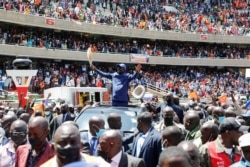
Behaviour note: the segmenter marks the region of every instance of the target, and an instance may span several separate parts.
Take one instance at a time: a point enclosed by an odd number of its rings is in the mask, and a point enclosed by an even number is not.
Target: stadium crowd
[[[133,133],[129,135],[124,135],[120,128],[127,122],[123,122],[119,112],[110,113],[106,118],[94,115],[84,121],[88,122],[88,132],[80,132],[79,125],[73,121],[79,114],[89,107],[93,107],[91,102],[84,105],[77,105],[67,104],[63,99],[58,103],[45,104],[50,95],[44,99],[45,111],[33,110],[32,101],[28,101],[25,107],[14,108],[10,105],[0,105],[0,119],[1,123],[0,130],[1,135],[0,140],[0,166],[4,167],[13,166],[33,166],[49,167],[70,165],[76,167],[74,163],[86,163],[81,166],[114,167],[122,166],[127,167],[157,167],[174,166],[183,167],[217,167],[220,163],[228,167],[232,165],[237,166],[247,167],[250,162],[249,154],[250,142],[249,144],[250,113],[248,110],[250,106],[249,96],[246,96],[247,99],[235,98],[235,90],[241,90],[241,86],[249,84],[241,84],[241,78],[238,73],[231,71],[226,71],[214,73],[210,71],[205,77],[205,73],[196,69],[187,68],[183,71],[169,70],[166,76],[169,80],[178,82],[177,76],[182,76],[179,81],[186,78],[187,83],[192,80],[197,81],[189,83],[190,91],[196,90],[200,80],[205,85],[208,83],[215,85],[215,89],[211,101],[200,101],[194,96],[189,96],[190,100],[185,103],[180,103],[179,98],[176,94],[176,89],[170,87],[167,93],[162,96],[162,102],[158,102],[160,97],[154,96],[150,99],[140,101],[141,110],[136,116],[137,130]],[[224,86],[233,87],[224,100],[221,99],[220,89],[224,94]],[[68,71],[63,69],[66,74],[74,71],[74,66],[69,66]],[[51,67],[45,70],[47,78],[49,73]],[[156,78],[160,75],[152,75]],[[121,67],[117,65],[117,70]],[[142,79],[144,74],[138,79]],[[219,153],[214,153],[219,149]]]
[[[235,71],[231,68],[218,69],[203,67],[181,67],[177,68],[169,66],[153,67],[145,66],[137,79],[130,82],[130,91],[138,85],[151,85],[160,92],[163,91],[169,91],[180,97],[188,98],[190,91],[196,90],[197,96],[201,99],[213,95],[220,96],[225,93],[228,94],[232,91],[234,91],[238,94],[247,95],[247,98],[250,93],[250,88],[249,86],[250,82],[249,78],[245,78],[245,74],[240,71]],[[111,84],[110,80],[100,76],[95,71],[91,70],[87,64],[83,64],[81,65],[68,62],[68,63],[63,62],[63,63],[50,62],[44,63],[38,62],[36,67],[38,71],[37,75],[32,78],[29,91],[33,92],[40,93],[45,89],[53,87],[59,87],[63,86],[74,87],[82,87],[86,86],[95,87],[105,87],[111,90]],[[11,79],[7,77],[2,73],[3,89],[14,89]],[[115,68],[111,63],[109,67],[100,64],[100,70],[111,73],[114,72]],[[11,64],[9,63],[5,63],[5,68],[10,70]],[[131,74],[133,70],[133,67],[129,66],[127,70]]]
[[[188,67],[179,68],[160,66],[162,67],[144,67],[138,77],[130,83],[131,87],[149,84],[155,85],[159,92],[167,91],[162,97],[162,102],[158,102],[160,97],[154,96],[150,99],[141,100],[142,111],[137,115],[137,131],[125,137],[120,130],[123,124],[121,116],[117,113],[111,113],[106,120],[100,117],[94,116],[87,120],[89,127],[89,132],[80,132],[77,124],[72,120],[92,104],[74,106],[61,101],[58,107],[53,103],[45,107],[45,111],[34,111],[29,103],[23,108],[14,108],[10,105],[0,105],[0,167],[16,166],[20,167],[25,166],[32,167],[36,166],[49,167],[76,166],[75,162],[84,163],[77,165],[93,167],[114,167],[123,166],[154,167],[158,166],[199,167],[237,166],[248,167],[250,163],[250,146],[249,137],[250,115],[249,88],[250,80],[244,77],[243,73],[229,69],[216,69]],[[56,3],[36,0],[32,3],[19,1],[14,2],[2,0],[0,2],[7,10],[14,9],[27,14],[34,14],[38,13],[60,18],[92,22],[95,24],[104,23],[116,25],[129,26],[145,29],[171,30],[183,32],[197,32],[227,35],[247,35],[249,26],[248,13],[248,1],[239,0],[229,1],[225,0],[215,1],[176,1],[168,0],[168,4],[174,5],[180,13],[161,11],[160,7],[164,6],[167,1],[151,1],[136,3],[138,1],[76,1],[60,1]],[[143,53],[143,48],[155,50],[160,44],[145,43],[136,39],[122,43],[111,41],[103,41],[99,43],[82,38],[76,37],[72,34],[62,32],[60,36],[50,33],[28,32],[24,29],[1,29],[2,39],[6,43],[48,48],[82,50],[86,50],[90,44],[94,44],[94,51],[105,52],[136,53]],[[75,87],[88,86],[106,87],[110,89],[111,81],[101,77],[93,70],[86,65],[41,62],[37,64],[38,73],[31,81],[30,91],[40,93],[46,88],[61,86]],[[201,44],[196,48],[191,44],[170,44],[166,43],[164,47],[171,51],[167,55],[176,56],[177,51],[179,55],[189,55],[208,52],[206,57],[211,57],[208,53],[212,50],[224,53],[222,57],[233,58],[244,58],[249,49],[241,49],[226,45],[221,48],[215,45],[202,46]],[[95,9],[97,4],[106,9],[109,4],[112,16],[100,16]],[[1,78],[4,82],[3,89],[15,89],[10,78],[3,74]],[[99,66],[102,71],[113,72],[113,67]],[[180,104],[180,97],[189,98],[188,102]],[[129,73],[133,72],[133,67],[126,69]],[[3,66],[7,69],[11,64],[7,63]],[[236,97],[234,93],[246,95]],[[126,50],[126,43],[130,44]],[[184,49],[183,54],[179,51]]]
[[[149,1],[142,1],[136,0],[132,1],[124,0],[98,0],[66,1],[62,0],[56,1],[42,1],[38,0],[30,1],[11,1],[1,0],[0,5],[1,3],[6,10],[10,10],[12,9],[25,14],[39,14],[60,19],[75,20],[79,21],[78,23],[83,22],[97,24],[103,24],[151,30],[156,30],[165,31],[167,30],[186,33],[190,32],[197,33],[228,35],[249,35],[249,0],[220,0],[216,1],[210,0],[197,1],[189,0],[185,1],[179,0],[157,1],[159,0]]]
[[[0,27],[0,43],[7,44],[41,48],[54,49],[60,49],[80,51],[86,51],[92,43],[92,51],[95,52],[105,53],[136,54],[143,54],[151,56],[169,56],[174,57],[205,58],[217,58],[236,59],[240,59],[249,58],[250,50],[248,46],[241,46],[230,44],[207,43],[187,42],[166,41],[156,40],[155,41],[142,39],[137,39],[129,38],[131,39],[118,38],[120,37],[115,38],[107,36],[89,36],[81,33],[60,31],[62,32],[55,32],[54,30],[46,29],[40,29],[28,27],[24,27],[11,24],[3,24]]]

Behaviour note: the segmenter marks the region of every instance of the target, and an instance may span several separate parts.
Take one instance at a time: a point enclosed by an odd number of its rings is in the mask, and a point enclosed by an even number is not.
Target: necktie
[[[90,147],[91,155],[95,155],[96,153],[97,137],[92,137],[90,143]]]

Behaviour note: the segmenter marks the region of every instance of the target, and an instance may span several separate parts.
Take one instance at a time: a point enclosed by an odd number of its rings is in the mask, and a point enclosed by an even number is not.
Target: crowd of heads
[[[106,1],[108,0],[100,1],[84,0],[82,1],[37,1],[31,2],[13,1],[1,2],[2,6],[8,10],[15,10],[27,14],[38,14],[61,19],[76,20],[89,23],[98,24],[104,24],[149,30],[171,31],[188,33],[188,32],[225,35],[248,35],[249,31],[249,2],[244,0],[234,1],[173,1],[129,1],[125,0],[119,1]]]
[[[83,2],[85,1],[70,2],[66,1],[50,2],[52,4],[38,4],[26,5],[27,2],[6,2],[18,9],[33,6],[33,13],[39,11],[40,6],[48,7],[49,16],[59,17],[60,10],[63,8],[62,17],[66,17],[76,19],[81,16],[76,16],[76,12],[91,23],[94,18],[96,23],[107,22],[102,20],[109,20],[108,22],[115,24],[124,24],[128,26],[132,24],[136,27],[140,28],[141,22],[145,22],[146,29],[172,30],[176,31],[187,32],[207,33],[229,35],[247,35],[249,26],[249,17],[248,2],[240,0],[239,2],[231,2],[223,1],[216,3],[208,1],[200,2],[195,1],[186,3],[179,1],[169,2],[169,4],[174,6],[181,12],[177,13],[164,11],[163,2],[148,2],[126,1],[118,2],[94,1]],[[132,53],[156,56],[189,57],[203,57],[236,59],[247,58],[249,54],[249,47],[242,48],[238,46],[221,44],[194,43],[163,41],[152,41],[143,39],[117,40],[110,39],[106,40],[100,39],[92,39],[86,38],[84,34],[69,32],[60,32],[56,33],[48,30],[39,32],[36,30],[32,31],[23,29],[7,27],[7,30],[3,30],[1,41],[5,43],[56,49],[64,49],[85,51],[92,43],[94,51],[106,53],[115,53],[128,54]],[[98,16],[99,12],[95,11],[97,5],[108,3],[116,6],[111,8],[114,13],[112,16]],[[110,38],[105,36],[105,39]],[[23,3],[25,5],[19,5]],[[104,6],[110,6],[107,4]]]
[[[159,111],[157,120],[150,108],[142,110],[137,116],[137,129],[132,135],[127,135],[121,130],[124,123],[120,114],[116,112],[110,113],[105,119],[99,116],[93,116],[89,118],[88,123],[89,132],[81,132],[78,125],[73,121],[76,115],[84,111],[83,105],[78,112],[79,105],[74,107],[65,103],[61,103],[60,112],[54,110],[42,112],[38,116],[35,112],[31,113],[24,110],[23,108],[15,109],[10,106],[8,107],[0,106],[1,114],[1,150],[13,147],[15,155],[15,162],[12,162],[10,157],[6,163],[15,163],[21,165],[23,160],[19,157],[25,149],[33,149],[30,156],[35,157],[42,149],[46,154],[46,159],[35,161],[28,158],[26,163],[45,164],[47,165],[56,162],[61,166],[74,162],[81,161],[86,157],[88,163],[98,165],[96,166],[108,165],[118,153],[122,151],[127,152],[128,156],[132,156],[140,164],[145,166],[149,163],[162,167],[167,166],[191,166],[198,167],[207,164],[206,159],[206,155],[208,151],[203,151],[210,148],[211,142],[220,143],[220,147],[230,148],[241,147],[241,154],[237,154],[235,162],[239,161],[238,156],[246,162],[250,161],[248,151],[250,146],[249,141],[249,127],[250,113],[239,106],[238,101],[228,102],[227,105],[222,105],[215,99],[207,103],[194,101],[191,99],[184,103],[173,104],[173,93],[168,93],[162,102],[157,101],[156,111]],[[145,139],[145,144],[141,146],[139,153],[138,148],[141,138]],[[141,102],[150,104],[151,100]],[[52,106],[48,106],[46,110],[57,106]],[[152,156],[150,160],[145,157]],[[74,109],[70,113],[70,107]],[[229,111],[235,114],[227,114]],[[2,154],[0,158],[6,155]],[[189,106],[186,109],[185,105]]]

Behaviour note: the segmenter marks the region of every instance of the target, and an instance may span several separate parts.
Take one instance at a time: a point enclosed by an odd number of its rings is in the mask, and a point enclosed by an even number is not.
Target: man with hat
[[[249,127],[241,125],[236,119],[232,117],[228,117],[223,120],[219,127],[219,134],[220,134],[216,140],[211,142],[209,142],[204,145],[200,148],[201,158],[201,166],[204,167],[227,167],[240,160],[241,156],[241,154],[237,147],[239,144],[238,140],[240,136],[244,133],[248,131]]]
[[[239,145],[241,149],[242,157],[240,161],[236,163],[235,163],[230,167],[250,167],[250,133],[247,133],[243,135],[239,138]]]
[[[250,126],[250,110],[248,111],[244,114],[241,114],[242,118],[246,121],[247,126]]]
[[[112,106],[127,106],[129,101],[128,94],[129,86],[129,82],[135,79],[138,75],[141,69],[141,65],[140,64],[135,67],[135,72],[132,74],[126,73],[126,71],[127,69],[125,64],[119,64],[115,67],[117,67],[117,72],[111,73],[107,73],[102,71],[98,69],[94,66],[93,65],[91,66],[92,70],[93,70],[102,77],[108,78],[108,79],[112,80]]]

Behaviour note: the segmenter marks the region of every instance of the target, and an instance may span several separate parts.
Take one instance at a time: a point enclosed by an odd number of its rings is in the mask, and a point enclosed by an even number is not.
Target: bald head
[[[166,167],[164,166],[171,167],[191,167],[191,161],[189,155],[182,149],[176,146],[171,146],[165,149],[165,150],[161,152],[159,159],[159,167]]]
[[[200,165],[200,161],[199,150],[194,143],[193,143],[189,141],[184,141],[182,142],[177,146],[181,148],[189,154],[191,161],[192,166],[195,167],[199,167]]]
[[[201,127],[202,128],[208,128],[213,129],[214,132],[217,132],[218,130],[218,125],[216,124],[212,121],[208,121],[204,123]]]
[[[148,112],[143,112],[139,114],[137,118],[139,120],[145,124],[149,126],[151,126],[152,120],[152,115]]]
[[[97,122],[104,123],[104,120],[102,118],[95,116],[94,116],[89,119],[89,123]]]
[[[100,156],[102,156],[105,160],[109,160],[111,159],[118,153],[122,150],[122,136],[120,132],[121,131],[115,130],[107,130],[109,131],[105,131],[101,136],[99,140],[98,151],[99,149]]]
[[[26,122],[25,122],[22,120],[17,120],[15,121],[11,124],[10,131],[17,130],[19,130],[27,132],[27,126]]]
[[[178,144],[178,147],[182,148],[183,150],[188,152],[192,150],[195,150],[198,156],[199,152],[199,151],[195,144],[190,141],[182,141],[182,142]]]
[[[212,115],[212,112],[215,107],[216,106],[208,106],[207,109],[206,109],[208,114],[211,115]]]
[[[46,139],[49,132],[48,127],[48,122],[44,117],[38,116],[31,119],[30,120],[28,124],[28,132],[29,142],[32,148],[37,152],[41,149],[47,140]]]
[[[81,146],[80,133],[78,129],[75,125],[68,123],[70,124],[63,124],[60,126],[58,128],[55,133],[54,139],[55,143],[55,152],[57,160],[57,161],[59,164],[59,166],[63,166],[70,163],[77,161],[79,161],[81,156],[80,155]]]
[[[28,124],[30,129],[30,127],[38,127],[39,127],[39,128],[44,130],[48,130],[48,122],[45,118],[41,116],[36,116],[38,117],[35,117],[31,119],[30,120]]]
[[[162,133],[162,143],[164,147],[175,146],[176,146],[180,143],[183,138],[181,130],[178,127],[174,126],[170,126],[166,127]]]
[[[200,130],[201,134],[201,138],[202,144],[205,144],[206,142],[215,140],[217,137],[219,132],[217,124],[216,124],[212,121],[208,121],[206,122],[201,126]]]
[[[108,140],[113,143],[115,143],[116,147],[121,149],[122,147],[122,136],[119,130],[108,130],[104,132],[102,136]]]
[[[78,124],[74,121],[65,121],[65,123],[64,121],[62,125],[70,125],[68,124],[73,125],[78,129],[79,129],[79,128]]]
[[[16,120],[17,120],[17,119],[16,115],[10,114],[6,114],[8,115],[4,115],[2,119],[2,123],[7,123],[5,122],[9,123],[10,122],[11,123]]]
[[[174,115],[174,111],[172,107],[166,106],[163,110],[162,112],[165,113],[173,113]]]
[[[71,136],[76,137],[77,140],[76,140],[79,145],[80,145],[80,133],[78,129],[74,124],[68,123],[67,124],[63,124],[60,126],[58,128],[55,133],[55,135],[54,139],[55,143],[57,143],[64,139],[65,136]]]
[[[184,119],[184,124],[186,129],[190,131],[191,131],[200,124],[200,118],[198,114],[197,115],[196,111],[192,110],[190,111],[189,111],[185,114]]]
[[[225,114],[225,112],[223,108],[221,107],[217,107],[219,106],[215,107],[214,107],[212,111],[212,115],[218,117],[224,116]]]
[[[97,131],[98,133],[99,129],[104,129],[105,123],[105,121],[100,117],[94,116],[90,118],[89,121],[89,129],[92,136],[97,136]]]
[[[108,116],[107,121],[110,128],[111,129],[121,129],[122,124],[121,120],[121,116],[119,114],[115,113],[110,113]]]
[[[10,131],[11,140],[14,142],[14,147],[16,148],[20,145],[25,144],[27,140],[27,125],[24,121],[20,120],[17,120],[15,121],[11,124]]]
[[[228,107],[225,111],[225,117],[235,117],[235,119],[237,115],[236,112],[235,112],[233,107]]]
[[[26,113],[22,113],[19,118],[28,124],[28,123],[30,119],[30,114]]]
[[[10,137],[9,136],[10,127],[12,123],[13,122],[18,119],[17,118],[16,116],[11,114],[6,114],[8,115],[4,115],[1,121],[2,128],[6,131],[5,132],[6,137]]]

